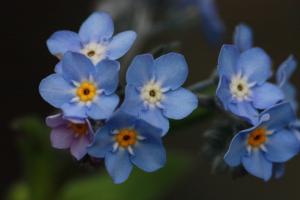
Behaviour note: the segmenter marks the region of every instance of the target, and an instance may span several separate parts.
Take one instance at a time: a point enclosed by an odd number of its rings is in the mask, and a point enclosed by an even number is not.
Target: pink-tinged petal
[[[58,114],[49,116],[46,119],[46,123],[48,127],[54,128],[62,125],[66,123],[66,122],[63,118],[61,113]]]
[[[71,154],[78,160],[82,159],[87,153],[87,148],[88,146],[91,142],[90,138],[87,136],[83,136],[85,137],[79,137],[74,139],[71,145]]]
[[[53,147],[59,149],[66,149],[70,147],[73,141],[73,133],[70,129],[65,126],[61,126],[57,128],[54,128],[51,133],[50,138],[52,146]]]

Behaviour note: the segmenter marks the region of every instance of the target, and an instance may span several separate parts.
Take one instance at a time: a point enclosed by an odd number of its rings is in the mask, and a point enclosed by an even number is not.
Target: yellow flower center
[[[76,91],[76,94],[80,100],[80,101],[85,102],[93,101],[97,94],[97,88],[94,83],[85,81],[80,84]]]
[[[86,123],[82,123],[78,124],[70,122],[68,125],[68,126],[74,133],[76,137],[80,136],[80,137],[84,136],[88,134],[88,124]]]
[[[136,143],[138,139],[138,135],[136,131],[132,129],[127,129],[127,128],[119,130],[115,137],[115,140],[120,147],[126,148],[132,145],[136,144]]]
[[[256,148],[259,147],[264,144],[267,140],[267,136],[268,132],[265,128],[258,128],[256,129],[249,134],[248,139],[248,146],[249,144],[252,148]]]

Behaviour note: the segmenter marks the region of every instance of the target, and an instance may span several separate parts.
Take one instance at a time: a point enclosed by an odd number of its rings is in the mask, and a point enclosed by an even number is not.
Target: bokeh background
[[[99,8],[100,1],[45,0],[43,1],[7,1],[1,14],[3,21],[1,31],[4,35],[1,40],[2,52],[1,76],[0,81],[1,85],[0,146],[0,198],[16,200],[27,200],[27,195],[33,193],[37,196],[29,200],[44,200],[38,195],[44,191],[50,199],[60,198],[65,199],[91,200],[98,199],[108,200],[113,199],[199,199],[203,200],[218,199],[252,199],[263,200],[299,199],[300,167],[300,160],[299,156],[287,164],[286,176],[279,180],[273,180],[267,183],[250,176],[234,179],[228,174],[212,174],[211,165],[201,154],[204,130],[210,126],[211,117],[205,117],[187,127],[173,131],[164,139],[168,153],[169,161],[166,168],[153,174],[145,174],[137,171],[128,182],[123,185],[114,186],[101,166],[99,170],[93,169],[85,164],[76,162],[64,152],[51,149],[49,141],[49,130],[42,127],[39,120],[53,111],[50,106],[41,99],[38,93],[38,85],[41,79],[53,71],[53,67],[57,61],[48,51],[45,43],[48,37],[56,30],[67,29],[77,31],[81,23],[90,13]],[[300,60],[300,0],[216,0],[220,15],[226,26],[225,43],[231,43],[234,27],[241,22],[245,22],[253,28],[255,35],[255,45],[263,48],[272,56],[274,63],[274,70],[291,52]],[[125,69],[133,54],[149,52],[161,44],[178,43],[178,50],[186,56],[190,67],[190,75],[187,85],[206,78],[213,70],[216,64],[220,46],[211,46],[205,38],[199,22],[180,29],[167,29],[146,39],[138,48],[138,52],[132,51],[123,61]],[[159,9],[154,14],[154,18],[159,21],[168,5],[161,6],[158,0]],[[300,89],[300,69],[293,77],[294,82]],[[129,24],[116,27],[118,31],[132,29]],[[115,2],[116,8],[122,4],[120,0]],[[28,187],[27,182],[33,183],[34,189]],[[35,118],[29,118],[25,116],[35,116]]]

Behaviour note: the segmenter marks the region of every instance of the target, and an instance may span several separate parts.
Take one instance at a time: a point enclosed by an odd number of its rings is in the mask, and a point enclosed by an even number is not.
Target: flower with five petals
[[[139,55],[135,57],[127,72],[126,78],[127,83],[124,102],[121,107],[122,111],[132,114],[163,130],[163,134],[166,134],[169,128],[169,123],[168,118],[175,119],[181,119],[189,115],[198,105],[198,100],[196,96],[188,90],[181,87],[187,78],[188,72],[187,64],[183,56],[177,53],[170,53],[155,59],[149,54]]]
[[[93,140],[93,131],[89,121],[87,120],[78,120],[68,119],[64,118],[62,114],[59,114],[47,117],[46,122],[48,126],[52,129],[50,136],[51,143],[53,148],[60,149],[66,149],[70,148],[71,154],[78,160],[82,159],[87,153],[87,148]]]
[[[221,50],[218,62],[218,71],[220,79],[216,95],[220,101],[225,110],[232,112],[232,113],[245,119],[250,123],[255,124],[258,122],[259,112],[274,105],[278,102],[284,99],[284,95],[280,88],[273,84],[266,82],[270,77],[272,73],[271,70],[271,60],[267,54],[260,48],[251,48],[241,53],[235,45],[224,45]]]
[[[121,183],[126,180],[131,172],[134,165],[147,172],[152,172],[161,168],[166,163],[166,153],[161,140],[162,131],[144,121],[137,118],[121,112],[117,112],[112,118],[108,120],[104,127],[100,128],[96,133],[94,141],[90,147],[88,147],[88,154],[93,157],[105,159],[105,165],[108,172],[113,179],[115,183]]]
[[[116,61],[105,60],[94,66],[90,60],[81,54],[68,52],[64,57],[62,61],[62,73],[50,75],[41,81],[39,88],[40,93],[44,100],[55,107],[63,110],[64,117],[84,119],[89,117],[97,120],[109,118],[119,103],[119,97],[115,94],[118,84],[119,63]]]
[[[267,181],[270,179],[273,173],[273,167],[280,163],[284,163],[299,153],[300,144],[294,134],[289,128],[289,124],[296,119],[295,113],[289,103],[280,103],[262,112],[259,118],[259,122],[251,128],[242,131],[237,134],[231,142],[229,149],[224,158],[226,163],[231,166],[234,167],[242,164],[245,169],[251,174]],[[281,174],[276,170],[277,175]]]
[[[84,55],[91,60],[94,65],[96,65],[101,61],[105,59],[115,60],[123,56],[129,49],[132,45],[136,38],[136,33],[133,31],[127,31],[119,33],[113,37],[114,27],[113,21],[110,15],[104,12],[94,12],[81,26],[78,34],[74,32],[65,30],[56,32],[48,39],[47,44],[49,51],[54,55],[61,59],[65,53],[69,51],[74,52],[80,53]],[[56,72],[60,73],[62,70],[62,64],[63,63],[59,62],[56,67]]]

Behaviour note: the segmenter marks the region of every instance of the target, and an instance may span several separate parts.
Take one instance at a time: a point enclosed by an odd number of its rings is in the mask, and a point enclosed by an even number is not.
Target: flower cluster
[[[300,148],[299,135],[299,122],[296,117],[297,104],[295,99],[296,93],[294,88],[289,81],[292,74],[296,67],[296,62],[293,56],[290,56],[279,68],[276,75],[277,80],[277,84],[273,84],[268,81],[272,77],[271,64],[271,59],[263,49],[257,47],[253,47],[253,39],[252,30],[247,26],[243,24],[236,27],[233,45],[224,45],[221,50],[218,62],[219,85],[216,94],[223,108],[227,111],[251,124],[251,127],[236,134],[232,140],[224,159],[227,164],[232,167],[241,165],[251,174],[268,181],[272,176],[279,177],[283,174],[283,164],[299,153]]]
[[[166,154],[162,142],[162,138],[169,130],[169,119],[183,119],[198,107],[198,98],[191,92],[181,87],[188,77],[188,67],[184,57],[177,53],[169,53],[156,59],[150,54],[139,55],[135,57],[128,69],[126,76],[127,85],[124,92],[119,85],[119,79],[120,63],[116,60],[124,55],[134,43],[137,34],[133,31],[126,31],[113,36],[114,28],[112,18],[107,13],[98,12],[92,14],[81,26],[78,34],[70,31],[58,31],[51,36],[47,42],[49,51],[60,59],[55,68],[55,72],[41,81],[39,89],[42,98],[55,108],[61,110],[61,113],[47,118],[47,125],[52,128],[51,139],[53,148],[64,149],[70,148],[72,154],[78,161],[88,154],[90,157],[104,159],[107,170],[112,177],[115,183],[121,183],[127,179],[134,165],[147,172],[152,172],[162,167],[166,160]],[[116,93],[126,94],[124,101],[120,96]]]

